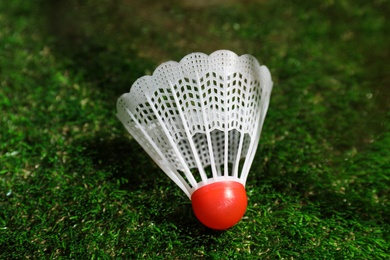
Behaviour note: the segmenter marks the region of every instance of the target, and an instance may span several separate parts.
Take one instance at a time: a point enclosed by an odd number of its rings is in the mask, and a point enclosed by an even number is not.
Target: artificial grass
[[[148,1],[105,0],[87,1],[15,1],[0,1],[0,259],[43,258],[107,259],[111,258],[188,259],[199,258],[222,259],[386,259],[390,257],[389,242],[390,115],[388,47],[390,42],[388,23],[389,4],[385,1],[324,1],[320,2],[249,1],[244,4],[234,1],[190,1],[163,3]],[[190,203],[183,193],[156,167],[135,141],[130,138],[115,116],[116,97],[127,91],[136,78],[152,71],[160,62],[170,59],[177,60],[189,52],[198,51],[209,53],[217,49],[230,49],[239,54],[251,53],[270,68],[275,85],[259,148],[247,182],[248,210],[241,222],[225,232],[216,232],[203,227],[193,215]]]

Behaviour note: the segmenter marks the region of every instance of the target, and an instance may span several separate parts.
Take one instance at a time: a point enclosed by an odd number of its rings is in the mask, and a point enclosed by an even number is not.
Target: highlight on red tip
[[[197,218],[206,226],[213,229],[220,230],[228,229],[240,221],[246,210],[247,204],[247,197],[245,189],[241,183],[234,181],[222,181],[208,184],[198,189],[192,194],[191,198],[193,210]]]

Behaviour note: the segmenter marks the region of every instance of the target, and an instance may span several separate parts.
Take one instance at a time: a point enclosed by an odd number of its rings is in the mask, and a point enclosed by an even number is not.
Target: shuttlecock
[[[180,187],[191,200],[194,213],[203,224],[213,229],[223,230],[233,226],[240,220],[246,211],[247,197],[244,186],[258,145],[263,124],[268,107],[273,84],[269,70],[265,66],[261,66],[253,56],[247,55],[238,56],[231,51],[221,50],[208,55],[201,53],[193,53],[186,56],[178,63],[171,61],[161,64],[152,75],[139,78],[132,86],[130,92],[122,95],[117,101],[117,116],[129,132],[164,172]]]

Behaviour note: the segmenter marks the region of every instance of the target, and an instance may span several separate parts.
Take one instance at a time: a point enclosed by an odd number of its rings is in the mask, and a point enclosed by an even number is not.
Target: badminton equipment
[[[186,56],[179,62],[170,61],[162,64],[155,70],[152,76],[142,76],[132,86],[130,92],[122,95],[117,101],[117,116],[128,131],[158,165],[184,192],[191,200],[194,213],[203,224],[213,229],[222,230],[232,227],[240,220],[246,211],[247,201],[245,185],[250,167],[254,158],[269,103],[273,83],[268,68],[260,65],[252,55],[238,56],[231,51],[221,50],[208,55],[201,53],[193,53]]]

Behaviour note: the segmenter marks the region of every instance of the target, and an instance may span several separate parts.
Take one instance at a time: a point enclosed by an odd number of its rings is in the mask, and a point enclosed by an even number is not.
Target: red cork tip
[[[197,218],[207,227],[217,230],[224,230],[230,228],[240,221],[246,211],[247,203],[247,197],[245,189],[241,183],[234,181],[222,181],[209,184],[198,189],[192,194],[191,198],[193,210]]]

